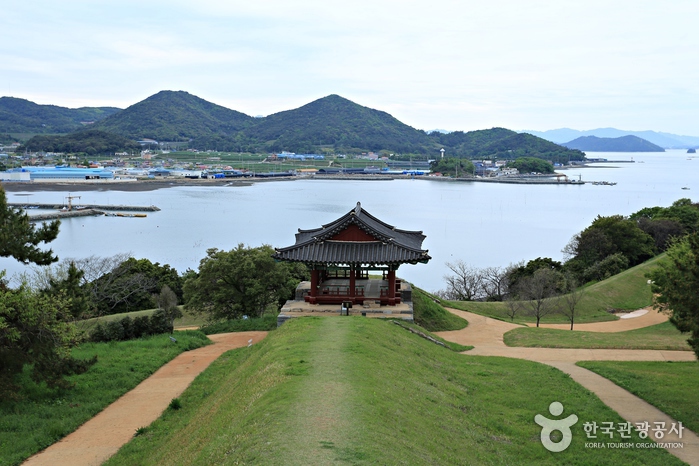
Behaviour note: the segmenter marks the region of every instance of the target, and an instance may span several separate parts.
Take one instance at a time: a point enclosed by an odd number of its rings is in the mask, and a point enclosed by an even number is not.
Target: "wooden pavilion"
[[[333,222],[311,230],[298,230],[295,245],[277,249],[273,257],[278,260],[305,263],[311,271],[311,283],[304,300],[311,304],[338,304],[342,303],[363,304],[366,299],[385,305],[395,305],[401,302],[401,282],[396,277],[396,271],[401,264],[427,263],[430,259],[427,250],[420,249],[426,236],[421,232],[401,230],[378,219],[363,209],[358,201],[355,208]],[[381,278],[370,278],[369,271],[381,272]]]

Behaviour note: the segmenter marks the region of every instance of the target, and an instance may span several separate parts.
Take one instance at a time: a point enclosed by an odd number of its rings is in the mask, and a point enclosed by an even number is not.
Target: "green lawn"
[[[171,342],[167,335],[159,335],[137,340],[105,343],[86,343],[72,350],[76,358],[89,358],[97,354],[99,361],[83,374],[69,377],[75,384],[74,388],[63,391],[53,391],[46,388],[45,384],[39,385],[31,380],[26,372],[21,379],[22,390],[18,393],[23,399],[19,401],[0,400],[0,466],[20,464],[24,459],[54,443],[74,430],[183,351],[207,345],[209,341],[202,332],[177,332],[177,343]]]
[[[622,362],[602,361],[582,361],[577,365],[589,369],[608,379],[639,397],[675,419],[682,422],[684,426],[696,433],[699,432],[699,378],[699,362],[649,362],[627,361]]]
[[[652,305],[652,294],[644,274],[655,267],[657,261],[665,255],[660,255],[646,262],[600,282],[587,286],[583,297],[576,311],[576,323],[596,322],[618,320],[616,316],[609,312],[613,310],[635,310]],[[479,314],[510,322],[511,318],[507,316],[507,305],[502,302],[446,301],[442,302],[446,306]],[[568,323],[566,317],[561,314],[553,314],[541,319],[541,323]],[[515,323],[528,323],[537,321],[534,317],[525,315],[521,310],[514,320]]]
[[[687,342],[688,334],[682,334],[669,321],[656,325],[634,330],[612,333],[576,331],[528,327],[518,328],[505,333],[504,339],[505,345],[517,347],[575,348],[636,349],[675,350],[692,350]]]
[[[584,422],[623,422],[620,417],[567,375],[551,367],[523,360],[460,355],[423,339],[384,319],[307,317],[290,320],[257,345],[226,353],[211,365],[180,397],[182,409],[166,411],[144,434],[133,439],[105,464],[112,465],[307,464],[485,464],[668,465],[682,463],[663,450],[601,449],[585,448]],[[564,404],[564,416],[575,413],[580,420],[573,428],[573,444],[562,453],[549,453],[540,443],[541,428],[533,421],[537,414],[549,416],[548,407],[555,400]],[[634,433],[631,442],[640,441]]]

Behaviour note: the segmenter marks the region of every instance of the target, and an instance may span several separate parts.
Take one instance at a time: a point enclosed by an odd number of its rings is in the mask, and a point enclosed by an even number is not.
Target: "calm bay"
[[[691,195],[699,190],[699,158],[690,156],[683,150],[671,150],[664,153],[589,153],[588,157],[630,161],[635,163],[607,163],[561,171],[576,180],[616,182],[616,186],[596,185],[524,185],[471,182],[443,182],[426,180],[350,181],[308,179],[258,183],[248,186],[185,186],[146,191],[82,190],[73,185],[64,191],[13,190],[7,193],[8,202],[29,203],[61,203],[68,194],[81,196],[80,204],[157,205],[162,211],[149,213],[147,218],[85,217],[62,220],[59,238],[49,245],[63,259],[130,252],[136,257],[169,264],[182,272],[188,268],[196,269],[208,248],[231,249],[241,242],[254,247],[264,243],[279,247],[292,245],[297,228],[314,228],[333,220],[355,207],[358,200],[367,211],[398,228],[422,231],[428,236],[423,245],[433,258],[427,265],[403,265],[397,274],[421,287],[433,291],[441,288],[448,261],[462,260],[476,267],[505,266],[514,262],[542,257],[563,258],[561,251],[571,237],[589,225],[597,215],[628,215],[644,207],[666,206],[683,197],[698,201]],[[3,257],[0,266],[11,277],[25,270],[24,265]]]

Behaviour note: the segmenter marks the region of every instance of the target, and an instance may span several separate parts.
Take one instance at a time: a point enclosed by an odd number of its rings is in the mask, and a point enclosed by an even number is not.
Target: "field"
[[[475,464],[681,464],[664,450],[586,449],[583,421],[621,421],[618,415],[560,371],[540,364],[503,358],[474,357],[458,354],[412,334],[385,320],[351,317],[292,319],[255,346],[226,353],[196,379],[180,398],[182,409],[170,410],[108,461],[108,465],[161,464]],[[546,414],[550,402],[559,401],[565,406],[564,414],[576,413],[580,420],[573,428],[573,444],[563,453],[550,453],[539,443],[541,428],[533,422],[535,414]]]
[[[22,390],[17,394],[22,398],[18,401],[0,400],[0,466],[15,465],[65,436],[150,375],[181,352],[203,346],[210,342],[201,332],[177,332],[177,343],[171,342],[167,335],[160,335],[132,341],[104,343],[86,343],[72,350],[76,358],[89,358],[97,354],[98,360],[86,373],[68,378],[75,383],[74,388],[63,391],[54,391],[33,382],[26,371],[21,381]]]
[[[623,362],[601,361],[597,362],[587,361],[577,364],[597,373],[629,391],[677,420],[682,422],[684,426],[696,433],[699,429],[699,392],[697,388],[699,384],[699,362],[643,362],[633,361]]]
[[[645,274],[654,267],[656,262],[665,255],[660,255],[646,262],[603,281],[587,286],[582,299],[576,310],[576,323],[598,322],[618,319],[611,311],[624,311],[635,310],[650,306],[652,302],[652,294],[645,278]],[[500,320],[511,321],[507,313],[507,305],[501,302],[450,301],[443,301],[443,305],[495,318]],[[569,322],[564,315],[555,313],[542,318],[540,323],[564,323]],[[535,318],[520,311],[514,319],[514,323],[527,323],[536,322]]]
[[[669,322],[663,323],[639,329],[614,333],[608,333],[524,327],[508,331],[504,336],[505,345],[520,347],[571,348],[577,348],[632,349],[679,350],[691,350],[687,342],[688,334],[682,334]]]

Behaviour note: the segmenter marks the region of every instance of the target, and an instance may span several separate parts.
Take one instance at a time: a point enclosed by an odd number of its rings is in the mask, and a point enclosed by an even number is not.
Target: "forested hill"
[[[134,139],[150,138],[160,141],[187,141],[193,138],[222,134],[233,136],[239,131],[252,123],[256,119],[242,113],[212,103],[183,91],[162,91],[94,125],[94,129],[102,130]]]
[[[42,105],[23,99],[11,97],[0,97],[0,133],[38,133],[42,134],[61,133],[67,133],[83,127],[84,123],[97,121],[103,119],[120,111],[120,109],[112,107],[86,107],[73,109],[52,105]]]
[[[368,108],[336,95],[330,95],[296,109],[277,113],[260,120],[257,124],[242,132],[250,140],[266,143],[269,151],[287,150],[297,152],[309,152],[325,146],[340,150],[357,149],[371,151],[387,150],[399,152],[419,153],[426,152],[436,154],[439,148],[425,132],[417,130],[401,122],[385,112]]]
[[[594,136],[584,136],[562,144],[563,146],[584,151],[599,152],[664,152],[663,148],[636,136],[630,135],[616,138],[602,138]]]
[[[445,155],[473,158],[514,158],[528,156],[540,157],[557,162],[583,160],[584,155],[581,151],[569,149],[530,134],[516,132],[503,128],[492,128],[494,129],[465,132],[458,131],[446,134],[437,132],[430,133],[430,137],[437,141],[445,150]]]
[[[276,113],[263,118],[254,118],[244,114],[212,103],[183,91],[163,91],[78,131],[96,130],[136,140],[148,138],[163,142],[170,141],[186,142],[191,149],[265,153],[287,151],[299,153],[328,151],[336,153],[384,152],[430,158],[438,158],[443,147],[446,156],[477,158],[514,158],[524,156],[535,156],[558,162],[583,159],[582,152],[566,148],[528,134],[521,134],[502,128],[445,134],[437,132],[427,133],[407,125],[385,112],[363,106],[337,95],[326,96],[296,109]],[[42,144],[52,146],[79,141],[41,140]]]

